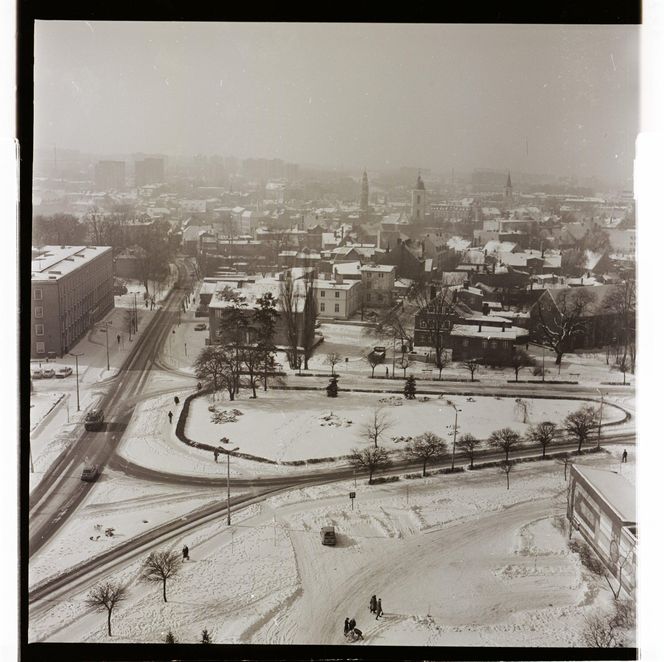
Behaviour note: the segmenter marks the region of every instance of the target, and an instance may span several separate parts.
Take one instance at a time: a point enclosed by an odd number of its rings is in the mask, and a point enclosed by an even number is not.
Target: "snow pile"
[[[211,419],[213,423],[218,424],[229,423],[233,423],[237,421],[239,416],[243,416],[243,412],[237,409],[217,411],[216,409],[212,408],[212,414]]]

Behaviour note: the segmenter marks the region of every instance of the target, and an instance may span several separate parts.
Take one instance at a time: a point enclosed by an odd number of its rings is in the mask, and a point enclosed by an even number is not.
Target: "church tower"
[[[411,214],[411,220],[417,223],[421,223],[424,221],[426,206],[426,191],[420,174],[418,175],[416,186],[412,191]]]
[[[511,174],[509,170],[505,190],[505,201],[508,206],[511,206],[513,203],[513,195],[511,179]]]
[[[361,216],[365,218],[367,217],[369,210],[369,194],[368,179],[367,174],[365,169],[362,178],[361,191],[360,208]]]

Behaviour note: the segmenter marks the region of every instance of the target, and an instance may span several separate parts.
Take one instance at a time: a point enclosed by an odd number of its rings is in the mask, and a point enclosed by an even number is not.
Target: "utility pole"
[[[77,411],[80,411],[79,382],[78,358],[84,355],[84,353],[75,354],[69,351],[69,355],[74,356],[76,364],[76,384],[77,406]]]
[[[599,422],[598,426],[597,443],[597,449],[599,450],[600,446],[601,434],[602,416],[603,404],[603,394],[598,387],[597,390],[601,397],[600,407]]]
[[[227,525],[230,526],[231,524],[230,494],[230,453],[231,453],[239,449],[239,446],[227,452]]]
[[[451,400],[447,400],[448,405],[454,408],[455,412],[454,430],[453,441],[453,448],[452,463],[451,468],[454,472],[455,460],[455,453],[457,433],[457,427],[458,413],[459,411],[456,406]]]

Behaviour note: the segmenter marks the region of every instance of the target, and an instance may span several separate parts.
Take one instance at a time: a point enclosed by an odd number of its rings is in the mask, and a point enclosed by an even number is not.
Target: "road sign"
[[[350,499],[354,499],[356,497],[356,493],[351,491],[349,495]]]
[[[349,496],[351,500],[351,510],[354,510],[354,500],[356,496],[356,494],[354,491],[349,493]]]

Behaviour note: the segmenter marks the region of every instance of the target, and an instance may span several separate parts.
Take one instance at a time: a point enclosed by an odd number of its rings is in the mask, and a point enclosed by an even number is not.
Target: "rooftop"
[[[74,271],[84,264],[101,255],[112,251],[112,247],[96,246],[44,246],[33,250],[33,258],[31,262],[31,281],[42,281],[57,280]]]
[[[625,478],[621,475],[612,471],[576,465],[572,468],[602,496],[605,500],[620,517],[623,522],[629,524],[636,523],[637,519],[636,508],[636,494],[635,487]]]

